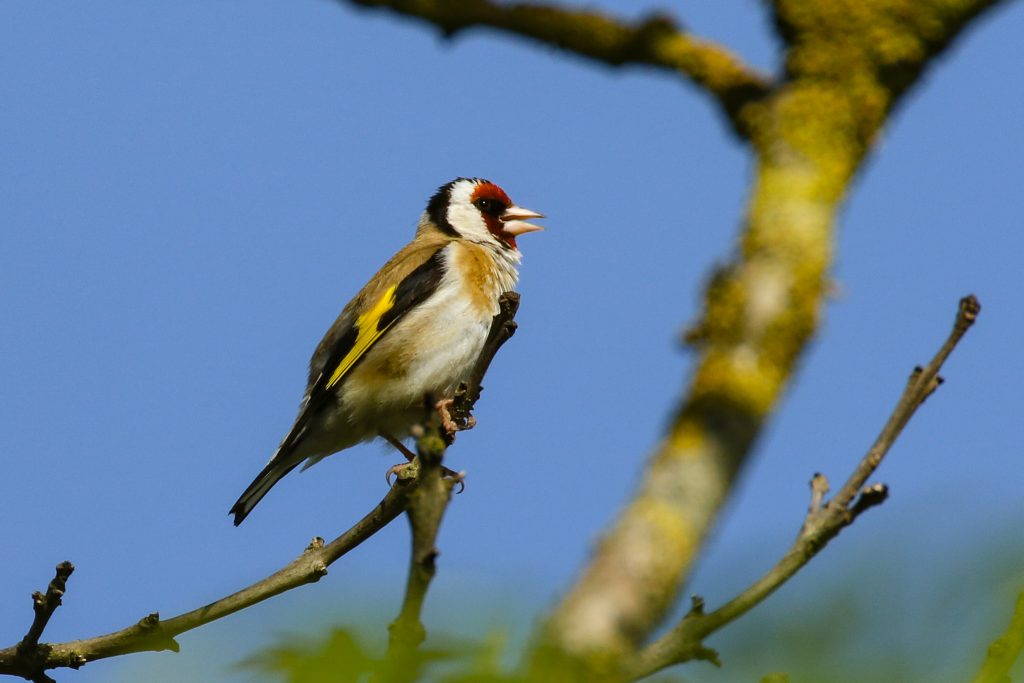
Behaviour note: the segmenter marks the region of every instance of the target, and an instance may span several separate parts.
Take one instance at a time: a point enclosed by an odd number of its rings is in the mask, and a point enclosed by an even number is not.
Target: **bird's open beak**
[[[500,217],[503,224],[503,231],[513,236],[517,236],[526,233],[544,230],[542,226],[537,225],[526,222],[526,219],[537,218],[544,218],[543,214],[514,205],[507,208]]]

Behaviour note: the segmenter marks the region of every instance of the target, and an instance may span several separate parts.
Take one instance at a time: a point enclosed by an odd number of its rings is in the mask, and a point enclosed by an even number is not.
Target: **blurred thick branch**
[[[466,29],[477,27],[492,28],[536,41],[609,66],[638,65],[664,70],[689,79],[716,100],[732,125],[738,128],[743,124],[742,111],[747,104],[766,95],[770,85],[766,77],[746,65],[737,57],[719,45],[696,38],[682,29],[666,14],[653,14],[636,23],[618,20],[596,10],[571,8],[541,3],[501,3],[488,0],[343,0],[350,5],[387,9],[402,15],[418,18],[438,27],[449,38]]]
[[[587,680],[618,676],[618,667],[638,652],[675,602],[702,545],[771,412],[775,410],[819,321],[828,285],[838,211],[850,183],[899,96],[964,25],[964,21],[948,21],[939,2],[793,3],[776,8],[787,21],[786,78],[764,102],[748,106],[750,140],[756,159],[756,174],[737,253],[713,274],[708,286],[701,320],[691,330],[687,339],[700,352],[696,368],[666,436],[651,456],[640,487],[599,544],[587,568],[553,612],[541,637],[536,662],[562,660],[567,670],[559,674]],[[893,22],[892,11],[912,5],[915,15],[935,14],[926,35],[919,34],[920,22]],[[878,52],[879,42],[905,46],[901,53]],[[840,30],[844,17],[862,30]],[[990,2],[960,3],[977,11]]]
[[[0,649],[0,675],[18,676],[37,682],[52,681],[45,673],[49,669],[68,667],[76,669],[91,661],[130,653],[180,649],[174,637],[302,585],[315,582],[325,575],[329,566],[413,506],[413,553],[409,586],[398,629],[404,633],[411,619],[418,623],[418,615],[432,572],[434,540],[452,483],[441,479],[441,461],[450,439],[442,438],[435,421],[431,425],[419,439],[420,461],[402,475],[377,506],[347,531],[329,543],[318,537],[291,563],[264,579],[226,597],[189,612],[164,620],[156,613],[149,614],[134,625],[106,635],[56,644],[38,643],[38,639],[60,601],[73,566],[67,562],[60,564],[46,594],[33,593],[35,618],[27,634],[18,645]],[[462,387],[454,407],[454,417],[465,425],[472,422],[471,411],[482,390],[480,383],[496,351],[516,330],[514,319],[520,297],[513,292],[501,296],[499,313],[495,317],[484,351],[466,387]],[[419,493],[426,484],[430,490]]]
[[[852,180],[895,106],[937,56],[983,11],[1000,3],[996,0],[876,0],[824,2],[777,0],[768,3],[782,47],[785,67],[777,82],[756,74],[722,47],[694,39],[661,14],[633,25],[593,11],[550,5],[472,0],[455,4],[433,0],[348,0],[348,4],[382,7],[432,23],[448,35],[480,25],[535,40],[608,65],[645,64],[693,82],[717,99],[733,128],[749,145],[755,158],[753,187],[735,254],[710,277],[700,321],[692,327],[687,339],[700,352],[695,370],[666,435],[651,456],[638,490],[598,545],[587,567],[546,621],[533,656],[534,665],[568,680],[616,679],[672,608],[702,545],[769,416],[775,410],[820,319],[832,260],[837,214]]]
[[[842,529],[851,524],[865,511],[885,501],[889,490],[885,484],[867,484],[868,479],[879,465],[915,412],[943,381],[938,373],[944,362],[979,314],[980,305],[974,296],[962,298],[950,336],[928,364],[914,369],[898,402],[880,433],[844,485],[831,500],[824,502],[830,486],[824,475],[816,474],[811,481],[811,504],[800,531],[791,547],[777,564],[761,578],[736,597],[712,612],[705,614],[702,600],[696,599],[689,613],[669,632],[642,650],[632,663],[626,676],[629,681],[641,678],[672,665],[695,659],[717,660],[717,655],[702,644],[705,638],[741,616],[768,597],[820,552]]]

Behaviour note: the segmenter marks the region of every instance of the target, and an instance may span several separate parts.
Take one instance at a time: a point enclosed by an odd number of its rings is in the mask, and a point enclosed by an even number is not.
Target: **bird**
[[[468,379],[487,339],[493,317],[499,312],[499,297],[516,286],[521,255],[516,238],[544,228],[527,221],[545,216],[515,204],[501,187],[487,179],[459,177],[441,186],[428,201],[411,242],[397,252],[348,303],[317,346],[310,361],[307,387],[294,423],[270,459],[229,511],[237,527],[278,481],[303,462],[303,470],[330,455],[380,436],[411,460],[412,454],[401,442],[422,419],[425,395],[435,397],[443,420],[447,420],[446,408],[460,383]]]

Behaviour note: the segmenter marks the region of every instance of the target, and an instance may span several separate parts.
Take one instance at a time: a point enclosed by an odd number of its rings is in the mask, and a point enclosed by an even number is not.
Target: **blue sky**
[[[4,457],[0,511],[6,520],[0,578],[0,642],[14,644],[30,622],[29,592],[44,587],[55,563],[68,558],[79,567],[46,638],[61,640],[114,631],[153,611],[174,615],[250,583],[288,561],[314,535],[333,536],[369,509],[384,493],[383,473],[397,458],[379,445],[362,446],[281,482],[239,529],[226,511],[266,460],[295,415],[311,351],[342,305],[410,234],[433,188],[458,175],[485,176],[501,184],[518,203],[548,213],[547,232],[523,237],[520,330],[491,367],[475,430],[460,436],[448,463],[470,474],[442,529],[440,570],[426,615],[457,630],[527,616],[569,582],[596,535],[629,493],[692,364],[677,335],[696,314],[709,267],[730,253],[749,180],[749,160],[701,93],[656,72],[609,69],[495,34],[473,31],[450,44],[419,25],[325,1],[7,2],[0,6],[0,428]],[[942,598],[944,571],[982,561],[994,540],[1021,567],[1024,420],[1020,419],[1023,221],[1023,6],[1015,2],[979,21],[904,102],[857,181],[841,219],[832,299],[824,324],[719,526],[692,585],[714,604],[760,574],[785,548],[800,524],[813,471],[844,479],[887,416],[912,365],[927,360],[947,331],[959,296],[974,291],[985,305],[982,319],[948,364],[944,388],[925,405],[878,475],[892,487],[891,501],[867,514],[761,611],[786,610],[788,599],[822,590],[869,557],[885,583]],[[142,655],[62,674],[61,681],[109,681],[160,666],[167,680],[200,680],[284,633],[362,618],[384,624],[396,613],[407,557],[405,525],[399,522],[334,567],[326,580],[182,639],[183,655]],[[679,17],[699,35],[723,41],[754,64],[773,70],[775,48],[758,3],[733,0],[682,6]],[[966,569],[953,604],[1001,610],[1007,587]],[[624,1],[595,3],[627,17],[659,5]],[[966,633],[935,653],[966,652],[978,634]],[[898,604],[878,604],[883,619],[898,619]],[[492,616],[451,616],[465,608],[493,609]]]

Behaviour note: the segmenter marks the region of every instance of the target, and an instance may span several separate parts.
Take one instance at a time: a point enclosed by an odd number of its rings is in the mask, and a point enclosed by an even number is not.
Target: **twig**
[[[498,349],[516,333],[517,325],[514,319],[520,303],[520,296],[515,292],[505,292],[499,299],[499,312],[495,315],[482,352],[469,379],[460,385],[456,392],[450,411],[452,419],[464,429],[470,428],[476,423],[471,413],[483,390],[482,381]]]
[[[351,4],[364,7],[385,8],[400,14],[418,18],[438,27],[448,38],[467,28],[488,27],[531,39],[610,66],[643,65],[683,75],[715,98],[738,135],[746,137],[746,128],[741,114],[745,106],[764,97],[769,91],[769,79],[746,65],[736,56],[716,44],[698,39],[681,29],[665,14],[655,13],[636,23],[621,21],[594,10],[576,9],[532,3],[498,3],[487,0],[347,0]]]
[[[415,680],[417,671],[414,660],[417,649],[427,636],[421,621],[421,613],[426,594],[436,571],[436,538],[456,480],[443,477],[442,459],[453,437],[442,429],[431,397],[427,397],[426,404],[429,417],[417,442],[418,455],[412,466],[418,468],[419,488],[410,498],[407,514],[410,523],[412,546],[406,589],[400,613],[390,626],[388,651],[378,680],[399,683]],[[516,331],[515,315],[519,304],[519,295],[509,291],[499,298],[499,312],[495,315],[482,352],[469,379],[459,387],[450,411],[452,418],[464,428],[470,428],[474,423],[471,412],[482,391],[481,383],[497,351]]]
[[[64,561],[56,566],[54,579],[49,583],[45,594],[37,591],[32,594],[34,615],[33,621],[27,633],[18,645],[18,650],[23,652],[35,647],[55,610],[62,604],[62,597],[65,592],[67,580],[74,571],[74,567],[69,561]]]
[[[979,301],[973,295],[962,298],[952,332],[930,363],[923,368],[915,368],[896,407],[875,442],[858,464],[850,478],[831,500],[823,502],[828,489],[827,479],[818,473],[811,479],[811,503],[800,532],[793,544],[780,561],[761,578],[723,606],[708,614],[694,608],[667,634],[642,650],[629,667],[628,679],[633,680],[645,677],[671,665],[709,656],[709,650],[702,645],[706,637],[742,615],[764,600],[823,549],[828,542],[866,510],[883,503],[889,492],[884,484],[865,485],[916,410],[941,382],[938,372],[953,349],[973,323],[980,311]]]
[[[45,674],[45,670],[38,661],[45,655],[45,648],[39,648],[38,641],[55,611],[62,603],[62,598],[65,592],[67,580],[74,571],[74,566],[67,560],[56,566],[54,579],[48,584],[45,594],[38,591],[32,593],[34,617],[28,632],[15,648],[17,655],[31,665],[25,677],[35,683],[53,683],[53,679]]]
[[[1013,615],[1005,633],[996,640],[989,646],[986,659],[972,683],[1010,683],[1009,672],[1024,646],[1024,591],[1018,597]]]
[[[970,295],[961,299],[955,323],[950,335],[932,360],[924,368],[916,367],[910,376],[905,390],[891,416],[867,454],[835,497],[833,505],[845,507],[850,503],[873,472],[919,406],[936,390],[943,380],[938,374],[940,368],[963,336],[972,325],[980,312],[980,304],[976,297]]]

